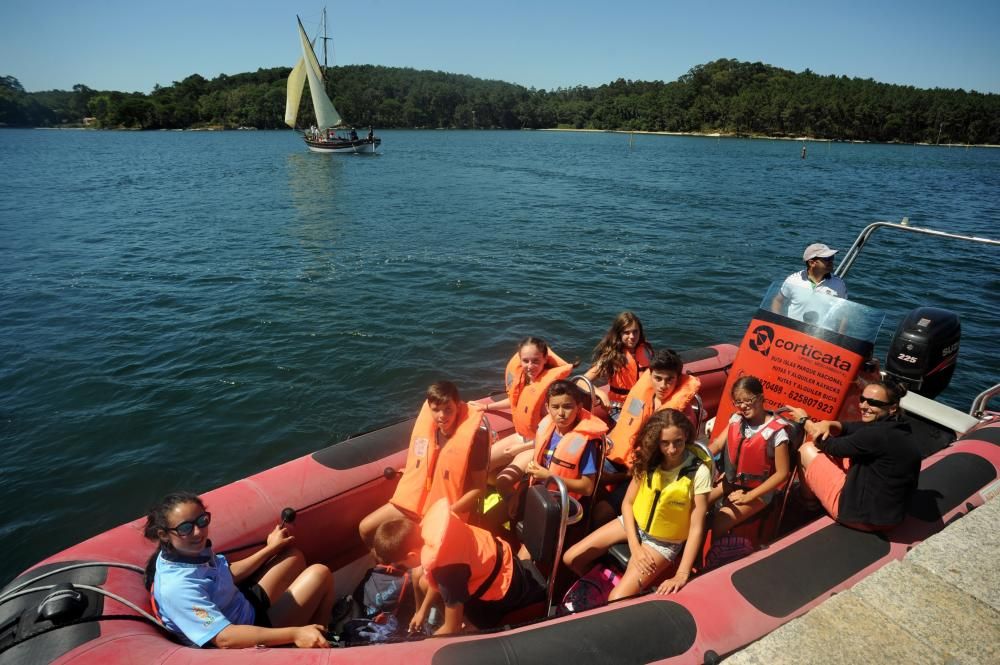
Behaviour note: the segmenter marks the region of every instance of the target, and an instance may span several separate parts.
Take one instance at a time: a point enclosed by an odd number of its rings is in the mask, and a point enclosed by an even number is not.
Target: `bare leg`
[[[727,501],[724,504],[716,513],[712,526],[712,535],[714,540],[729,532],[732,528],[748,519],[763,509],[766,505],[762,499],[757,499],[748,504],[737,505]]]
[[[630,560],[628,567],[620,582],[609,595],[609,601],[616,600],[636,595],[657,581],[668,570],[673,566],[674,562],[669,561],[654,549],[643,545],[649,553],[653,556],[656,563],[653,573],[647,576],[643,575],[635,559]]]
[[[809,442],[805,442],[798,448],[799,464],[801,468],[801,477],[803,480],[799,486],[802,497],[807,500],[817,498],[811,490],[806,482],[804,482],[806,470],[820,453],[813,443]]]
[[[362,519],[359,525],[359,534],[366,547],[371,548],[375,532],[380,525],[384,523],[395,519],[406,518],[406,515],[392,504],[387,503],[377,509]]]
[[[496,476],[495,484],[498,492],[504,497],[509,497],[514,491],[517,485],[524,475],[526,469],[533,455],[533,451],[527,450],[516,455],[509,464],[504,467]]]
[[[329,621],[332,608],[335,600],[333,575],[325,565],[314,564],[306,568],[276,600],[268,612],[272,625],[280,627],[308,625],[314,623],[326,626]]]
[[[490,476],[492,475],[512,462],[517,454],[527,448],[528,445],[520,435],[515,432],[492,444],[491,449],[491,455],[489,467]]]
[[[290,547],[276,555],[264,564],[260,570],[260,576],[257,582],[264,590],[273,604],[275,599],[281,595],[306,568],[306,562],[304,554],[296,548]]]
[[[628,541],[622,522],[616,519],[603,525],[567,550],[563,557],[564,564],[579,576],[585,575],[592,566],[593,562],[605,553],[614,544]]]

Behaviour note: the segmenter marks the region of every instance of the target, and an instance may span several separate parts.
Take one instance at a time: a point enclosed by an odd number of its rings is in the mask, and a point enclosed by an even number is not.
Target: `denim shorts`
[[[640,540],[640,544],[648,546],[661,555],[667,562],[674,562],[683,550],[685,543],[684,541],[679,542],[665,541],[652,537],[636,525],[636,529]],[[619,521],[624,525],[623,517],[619,516]]]

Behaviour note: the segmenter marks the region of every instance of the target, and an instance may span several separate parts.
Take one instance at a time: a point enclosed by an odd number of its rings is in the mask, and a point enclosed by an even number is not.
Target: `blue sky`
[[[720,58],[759,61],[786,69],[864,78],[919,87],[963,88],[1000,94],[1000,0],[956,0],[952,2],[857,0],[834,2],[752,0],[703,2],[655,0],[608,2],[550,0],[486,2],[474,0],[373,0],[335,5],[329,0],[330,21],[337,64],[375,64],[447,71],[548,89],[606,83],[618,78],[673,81],[696,65]],[[180,0],[164,3],[112,0],[90,2],[3,0],[0,4],[0,75],[15,75],[27,90],[69,89],[78,82],[96,89],[149,92],[155,84],[168,85],[196,72],[208,78],[277,66],[292,66],[299,56],[294,14],[298,13],[311,31],[317,27],[323,1],[307,2]]]

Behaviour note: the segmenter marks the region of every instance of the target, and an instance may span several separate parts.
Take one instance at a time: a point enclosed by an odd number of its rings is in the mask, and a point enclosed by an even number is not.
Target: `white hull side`
[[[310,151],[320,153],[355,154],[375,154],[382,140],[376,138],[373,142],[365,139],[352,142],[332,142],[305,140],[307,146]]]

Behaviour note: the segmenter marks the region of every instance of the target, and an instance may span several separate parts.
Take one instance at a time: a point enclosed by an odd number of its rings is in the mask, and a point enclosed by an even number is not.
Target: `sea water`
[[[129,132],[0,130],[0,431],[5,459],[0,467],[0,584],[49,554],[142,514],[161,494],[178,488],[207,491],[363,431],[415,415],[429,382],[451,378],[469,399],[502,389],[502,369],[523,335],[543,336],[562,356],[588,363],[591,351],[618,311],[637,311],[654,346],[681,349],[739,339],[768,285],[801,267],[802,250],[817,241],[845,251],[865,224],[908,217],[912,224],[967,234],[1000,236],[1000,150],[812,143],[804,160],[799,142],[561,132],[384,131],[382,154],[372,157],[311,154],[293,132]],[[1000,288],[997,248],[880,232],[847,277],[851,298],[886,311],[880,354],[904,312],[922,304],[959,312],[964,334],[957,374],[943,399],[966,411],[973,396],[1000,376],[995,346]]]

